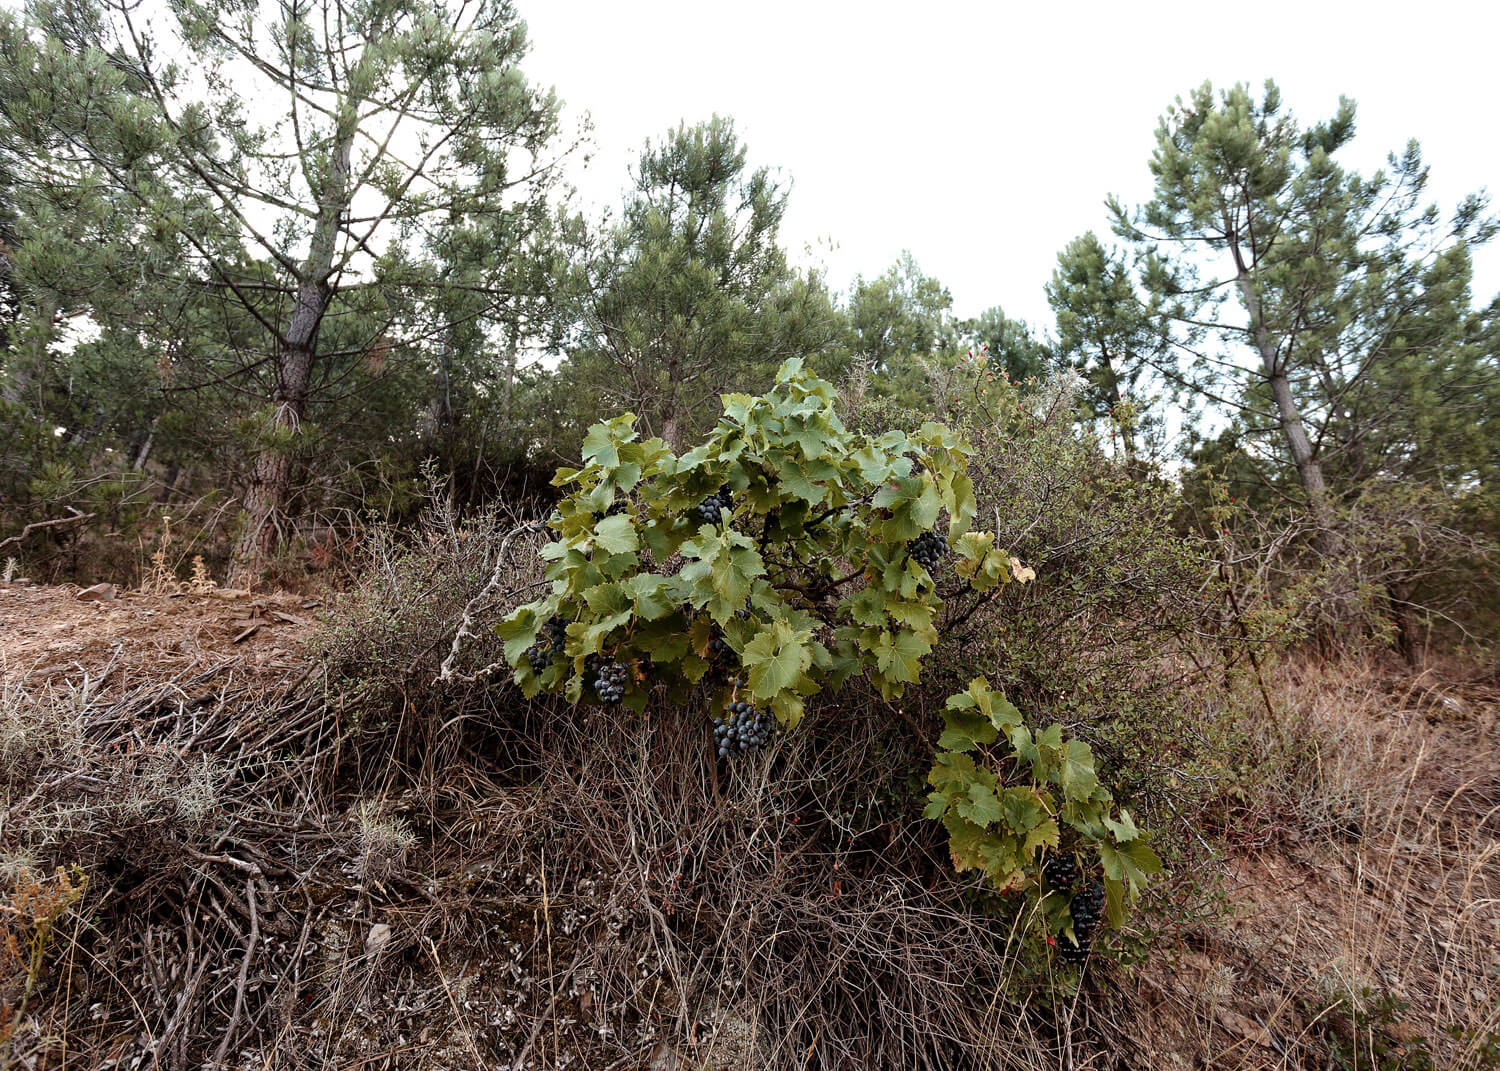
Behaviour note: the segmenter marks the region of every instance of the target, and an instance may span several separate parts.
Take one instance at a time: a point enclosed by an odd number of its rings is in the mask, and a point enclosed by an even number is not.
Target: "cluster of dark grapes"
[[[708,675],[711,681],[722,682],[731,676],[738,666],[738,656],[723,634],[715,630],[709,642],[707,655],[709,663]]]
[[[1075,889],[1082,876],[1076,857],[1071,851],[1052,856],[1042,869],[1050,890],[1069,897],[1069,910],[1077,945],[1073,944],[1064,936],[1059,938],[1057,945],[1060,958],[1069,964],[1082,964],[1088,956],[1093,938],[1101,921],[1105,902],[1105,890],[1097,878],[1084,881],[1082,889]]]
[[[1087,959],[1093,937],[1101,920],[1105,901],[1105,892],[1101,882],[1092,878],[1070,901],[1070,913],[1073,924],[1073,932],[1078,944],[1072,945],[1064,939],[1059,942],[1060,957],[1067,963],[1081,964]]]
[[[775,718],[767,711],[761,711],[744,701],[730,702],[727,709],[728,719],[717,724],[714,731],[719,757],[734,759],[749,755],[761,749],[770,739],[776,727]]]
[[[935,574],[938,566],[949,553],[950,549],[946,537],[937,531],[929,531],[908,542],[907,547],[911,558],[926,568],[929,573]]]
[[[565,646],[567,621],[561,617],[554,614],[549,620],[537,640],[526,652],[528,662],[533,673],[539,675],[544,672],[555,656],[562,653]]]
[[[694,508],[693,515],[699,523],[715,524],[719,522],[722,510],[732,510],[733,506],[732,493],[726,484],[720,488],[716,493],[706,498]]]
[[[1051,856],[1043,868],[1043,874],[1051,890],[1061,892],[1065,895],[1069,894],[1080,877],[1080,872],[1075,855],[1070,852]]]
[[[619,704],[626,690],[627,674],[626,666],[619,662],[615,662],[602,663],[598,666],[594,681],[594,689],[600,701],[607,705]]]

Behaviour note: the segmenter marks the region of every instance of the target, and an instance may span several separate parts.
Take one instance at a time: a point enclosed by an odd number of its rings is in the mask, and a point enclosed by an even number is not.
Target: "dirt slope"
[[[1109,1021],[1115,1051],[1107,1064],[1096,1054],[1067,1061],[1074,1068],[1281,1068],[1371,1066],[1364,1060],[1328,1063],[1330,1046],[1383,1053],[1378,1068],[1500,1067],[1485,1052],[1486,1037],[1500,1028],[1500,771],[1494,687],[1484,681],[1380,676],[1331,683],[1290,673],[1277,683],[1287,709],[1303,711],[1303,727],[1348,738],[1321,774],[1329,796],[1223,853],[1224,918],[1185,925],[1159,942],[1145,963],[1125,971],[1093,966],[1094,1021]],[[168,595],[117,594],[112,600],[84,601],[77,588],[0,584],[0,679],[30,688],[107,680],[114,689],[180,675],[196,666],[228,667],[241,679],[284,679],[303,665],[320,604],[306,597],[238,592]],[[452,994],[434,987],[433,1010],[443,1016]],[[659,1066],[699,1066],[682,1056]],[[528,1029],[534,1040],[547,1025],[540,1021]]]

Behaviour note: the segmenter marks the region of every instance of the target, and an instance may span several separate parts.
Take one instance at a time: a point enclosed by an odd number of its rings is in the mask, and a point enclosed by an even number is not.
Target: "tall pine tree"
[[[1408,461],[1418,455],[1435,462],[1432,421],[1444,403],[1479,388],[1485,373],[1462,342],[1470,325],[1468,248],[1496,233],[1479,196],[1467,197],[1446,220],[1426,199],[1427,171],[1415,141],[1369,178],[1347,170],[1333,158],[1355,135],[1355,104],[1344,99],[1332,118],[1305,128],[1283,110],[1279,90],[1269,81],[1259,100],[1243,84],[1218,94],[1207,83],[1169,110],[1159,125],[1151,166],[1156,195],[1133,214],[1113,202],[1117,232],[1138,245],[1153,267],[1142,276],[1170,323],[1186,381],[1203,397],[1235,407],[1246,438],[1294,470],[1326,551],[1333,546],[1337,503],[1358,493],[1362,477],[1412,474]]]
[[[430,394],[432,376],[411,374],[412,368],[452,339],[443,299],[458,286],[485,299],[461,316],[484,317],[515,303],[510,259],[526,255],[524,223],[507,231],[496,219],[530,220],[556,177],[558,108],[553,96],[529,84],[518,68],[527,46],[524,26],[507,0],[454,5],[442,0],[292,0],[288,3],[193,0],[153,9],[95,2],[32,5],[24,21],[5,16],[0,25],[0,77],[11,158],[27,161],[25,180],[49,207],[23,242],[87,248],[94,237],[86,222],[107,209],[176,254],[140,263],[141,296],[195,294],[192,305],[168,301],[199,333],[188,346],[158,355],[176,384],[203,390],[230,389],[238,400],[238,432],[245,451],[243,517],[232,580],[251,580],[280,534],[302,470],[336,449],[350,427],[377,412],[397,430],[406,394]],[[517,239],[455,269],[430,257],[430,234],[479,221],[491,236]],[[90,313],[103,322],[116,311],[95,301]]]

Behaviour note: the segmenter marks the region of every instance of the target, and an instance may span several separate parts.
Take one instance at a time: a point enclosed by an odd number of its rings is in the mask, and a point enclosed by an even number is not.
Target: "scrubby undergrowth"
[[[538,695],[528,646],[544,633],[539,525],[493,512],[462,518],[439,499],[416,530],[375,530],[360,581],[333,599],[314,634],[282,645],[286,624],[313,633],[301,614],[315,608],[270,600],[244,605],[189,591],[87,609],[57,590],[0,585],[0,857],[5,1061],[24,1067],[587,1068],[1495,1067],[1497,682],[1476,670],[1434,665],[1419,676],[1353,658],[1331,664],[1276,656],[1272,620],[1241,612],[1209,547],[1170,526],[1171,494],[1070,432],[1064,396],[1019,397],[996,385],[951,406],[959,433],[978,444],[971,467],[978,517],[1036,568],[1036,582],[974,592],[956,575],[939,579],[904,562],[907,531],[889,532],[888,576],[919,584],[940,613],[922,673],[861,663],[875,642],[788,604],[799,584],[708,604],[735,654],[794,618],[847,656],[843,687],[775,708],[790,732],[730,763],[710,730],[722,699],[685,672],[670,693],[625,676],[626,705],[571,701],[562,671],[623,650],[634,667],[670,648],[685,666],[713,645],[674,637],[665,625],[619,640],[587,570],[600,525],[666,541],[641,585],[684,591],[648,623],[704,610],[671,559],[693,557],[668,509],[606,501],[578,509],[565,588],[575,618],[539,659],[556,692]],[[936,807],[934,750],[1005,792],[1026,781],[969,711],[944,711],[977,676],[1002,686],[1033,722],[1084,740],[1169,867],[1078,970],[1038,911],[1055,911],[1033,873],[1056,854],[956,873],[961,840],[922,814]],[[860,591],[859,547],[882,541],[850,529],[816,569]],[[488,624],[526,620],[509,653]],[[855,422],[888,423],[891,413],[856,407]],[[745,513],[774,533],[767,502]]]
[[[1250,703],[1212,712],[1238,721],[1251,752],[1197,793],[1223,824],[1200,828],[1206,867],[1179,871],[1149,898],[1136,937],[1152,937],[1131,967],[1094,957],[1081,982],[1020,942],[1001,902],[950,872],[939,830],[918,817],[923,766],[893,722],[830,711],[730,774],[717,765],[691,706],[660,720],[557,706],[532,723],[504,717],[519,706],[504,686],[446,694],[412,664],[433,639],[421,629],[364,630],[363,622],[423,574],[398,566],[347,605],[322,640],[328,672],[284,652],[259,667],[235,650],[230,629],[171,660],[138,636],[35,669],[6,660],[5,860],[15,888],[77,863],[89,880],[82,900],[58,919],[7,1052],[27,1065],[201,1067],[1061,1067],[1476,1067],[1493,1060],[1496,910],[1495,682],[1450,668],[1415,679],[1372,664],[1289,664],[1269,670],[1279,727]],[[407,689],[365,699],[360,724],[334,701],[359,645]],[[44,594],[6,589],[10,635],[47,628]],[[183,598],[122,606],[158,627],[197,605]],[[28,920],[10,911],[8,930],[28,938]],[[7,960],[8,1000],[23,972]],[[411,564],[431,557],[431,543],[414,545]]]

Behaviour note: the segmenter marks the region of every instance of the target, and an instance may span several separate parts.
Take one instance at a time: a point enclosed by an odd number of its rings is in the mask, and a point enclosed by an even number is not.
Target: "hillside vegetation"
[[[678,125],[642,149],[621,204],[591,218],[566,185],[579,155],[562,102],[526,77],[526,24],[502,2],[30,4],[0,27],[0,1068],[832,1069],[1251,1068],[1411,1071],[1500,1068],[1500,593],[1496,580],[1500,301],[1475,302],[1470,253],[1497,231],[1482,194],[1440,210],[1416,142],[1368,176],[1342,165],[1356,109],[1303,124],[1272,85],[1188,91],[1160,117],[1145,204],[1109,203],[1114,235],[1069,241],[1044,285],[1054,322],[1028,326],[994,307],[969,320],[911,255],[840,292],[781,246],[789,184],[752,160],[729,117]]]

